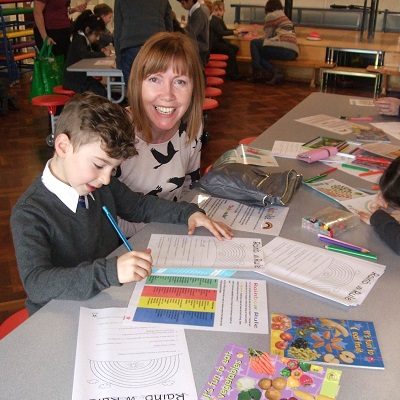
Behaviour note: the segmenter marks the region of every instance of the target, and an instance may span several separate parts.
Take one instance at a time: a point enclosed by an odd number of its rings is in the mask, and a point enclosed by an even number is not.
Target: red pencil
[[[363,177],[372,175],[381,174],[385,171],[382,170],[372,170],[370,171],[361,173],[357,176]]]
[[[321,173],[320,175],[326,175],[337,170],[337,168],[332,168],[328,169],[328,170]]]

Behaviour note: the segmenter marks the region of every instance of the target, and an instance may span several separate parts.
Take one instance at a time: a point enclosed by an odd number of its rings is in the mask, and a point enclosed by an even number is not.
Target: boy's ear
[[[56,135],[54,146],[55,150],[55,152],[60,158],[64,158],[70,149],[72,145],[72,144],[67,134],[63,133]]]

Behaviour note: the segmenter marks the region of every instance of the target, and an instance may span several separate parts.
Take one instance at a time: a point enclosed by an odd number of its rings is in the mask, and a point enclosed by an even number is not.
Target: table
[[[73,72],[86,72],[86,76],[96,77],[100,76],[106,78],[107,99],[115,103],[119,103],[123,101],[125,97],[125,84],[123,75],[121,70],[114,67],[115,61],[114,55],[109,57],[83,59],[66,68],[67,70]],[[115,86],[120,92],[120,96],[117,100],[112,98],[112,90]]]
[[[7,337],[0,342],[0,354],[1,366],[0,383],[2,398],[47,399],[71,399],[79,312],[79,306],[98,308],[127,305],[133,286],[129,284],[119,288],[113,287],[86,301],[68,301],[54,300],[41,309]],[[361,306],[348,308],[286,285],[268,279],[268,311],[299,315],[374,321],[386,368],[385,370],[371,370],[356,368],[342,368],[341,390],[338,399],[358,399],[362,400],[391,399],[397,397],[397,375],[400,368],[400,341],[395,337],[400,327],[397,296],[400,279],[399,257],[380,241],[372,228],[363,224],[358,228],[342,236],[344,241],[363,237],[362,243],[379,256],[379,262],[387,266],[386,272],[378,281],[372,291]],[[296,122],[297,118],[322,113],[333,115],[371,115],[371,108],[350,106],[348,96],[320,93],[313,93],[285,116],[268,129],[253,142],[255,146],[271,149],[275,139],[298,141],[310,140],[322,133],[317,128]],[[269,349],[269,336],[186,330],[186,334],[197,390],[201,390],[225,343],[233,343],[263,349]],[[315,236],[301,228],[301,217],[333,203],[302,185],[292,200],[286,221],[280,236],[317,246],[321,246]],[[176,234],[186,234],[187,230],[185,226],[162,224],[148,224],[132,241],[137,249],[145,248],[152,232]],[[327,168],[319,163],[309,165],[295,160],[279,159],[280,171],[293,167],[308,177],[313,176]],[[370,187],[367,182],[337,170],[329,176],[353,186]],[[235,277],[263,279],[262,275],[240,272]],[[258,235],[242,232],[236,236],[253,237]],[[274,238],[266,235],[261,238],[264,244]],[[208,235],[204,229],[198,229],[195,234]],[[114,254],[124,253],[124,249],[119,247]]]

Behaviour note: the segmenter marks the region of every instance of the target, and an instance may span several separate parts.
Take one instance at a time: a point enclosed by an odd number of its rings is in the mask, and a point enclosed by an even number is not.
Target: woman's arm
[[[47,30],[46,32],[44,17],[43,12],[46,5],[45,3],[41,1],[35,0],[34,3],[34,8],[33,13],[36,26],[44,42],[47,37],[47,39],[49,44],[56,44],[56,43],[52,38],[47,36]]]

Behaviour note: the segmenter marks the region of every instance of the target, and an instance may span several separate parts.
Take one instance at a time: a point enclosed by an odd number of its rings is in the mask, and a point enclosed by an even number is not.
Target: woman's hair
[[[393,161],[385,171],[382,176],[379,183],[381,192],[384,199],[391,205],[396,207],[400,207],[400,157],[399,157]]]
[[[197,48],[193,42],[188,36],[178,32],[160,32],[149,38],[142,47],[134,61],[131,71],[128,86],[128,97],[136,132],[140,132],[143,139],[149,143],[152,139],[151,123],[144,109],[142,98],[142,83],[149,75],[167,71],[171,65],[177,74],[187,75],[192,80],[193,86],[193,91],[190,104],[181,121],[187,124],[188,141],[194,140],[200,130],[202,121],[202,106],[204,98],[204,76]]]
[[[113,13],[113,9],[108,5],[104,3],[99,3],[101,4],[98,4],[94,7],[93,12],[97,17],[100,17],[108,15],[112,13]]]
[[[282,4],[280,0],[268,0],[265,6],[265,12],[266,14],[277,10],[283,10],[283,8]]]
[[[89,92],[81,94],[76,94],[65,106],[57,121],[55,136],[64,133],[69,137],[75,151],[82,145],[98,141],[100,141],[102,149],[112,158],[124,160],[137,154],[135,146],[135,137],[133,124],[128,113],[125,109],[103,97]]]
[[[84,32],[86,35],[90,34],[94,32],[101,32],[105,30],[105,24],[102,18],[93,14],[92,10],[85,10],[78,16],[74,23],[73,28],[73,32],[76,33],[80,31]]]

